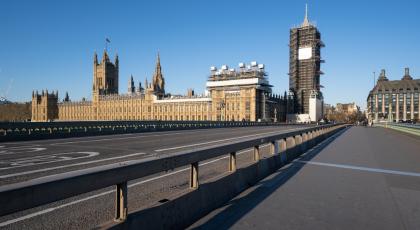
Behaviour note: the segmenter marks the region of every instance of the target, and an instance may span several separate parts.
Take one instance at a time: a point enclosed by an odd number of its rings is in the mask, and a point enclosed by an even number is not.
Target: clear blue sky
[[[326,103],[349,102],[354,101],[364,107],[367,94],[373,84],[373,71],[379,72],[381,68],[386,68],[389,79],[400,79],[406,66],[411,68],[411,75],[417,79],[420,75],[420,1],[367,1],[363,0],[347,1],[280,1],[272,0],[246,1],[185,0],[173,1],[35,1],[5,0],[0,2],[0,95],[4,94],[10,82],[14,81],[7,98],[13,101],[30,101],[32,89],[59,90],[61,98],[67,90],[73,100],[91,97],[93,52],[103,53],[105,36],[111,39],[110,50],[112,59],[117,51],[120,58],[120,92],[126,92],[128,78],[132,73],[136,81],[151,78],[155,64],[156,54],[159,49],[168,93],[185,93],[187,88],[193,88],[198,92],[204,91],[210,65],[220,66],[226,64],[236,68],[238,62],[249,62],[255,60],[266,65],[270,81],[274,86],[274,92],[283,93],[288,87],[288,52],[289,29],[303,21],[305,2],[309,3],[309,18],[317,23],[326,47],[322,51],[322,56],[327,62],[321,66],[325,74],[321,79]]]

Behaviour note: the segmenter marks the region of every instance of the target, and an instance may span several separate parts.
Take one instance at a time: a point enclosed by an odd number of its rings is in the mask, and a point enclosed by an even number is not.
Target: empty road
[[[0,186],[50,175],[101,165],[153,156],[157,157],[176,152],[226,143],[232,141],[301,129],[306,126],[286,125],[282,126],[273,126],[226,128],[174,131],[89,137],[33,141],[0,143]],[[112,188],[105,189],[29,210],[6,216],[0,217],[0,228],[11,229],[55,229],[59,228],[74,229],[89,229],[113,218],[114,192]],[[188,188],[188,169],[181,168],[173,171],[129,182],[129,211],[149,205],[161,199],[171,196]],[[221,158],[206,162],[202,162],[203,166],[200,170],[200,176],[201,180],[226,172],[226,158]],[[250,162],[252,154],[243,154],[238,157],[238,164]]]

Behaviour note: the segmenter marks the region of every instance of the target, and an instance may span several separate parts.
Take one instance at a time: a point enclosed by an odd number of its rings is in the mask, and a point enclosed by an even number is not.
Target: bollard
[[[115,217],[115,221],[120,222],[122,222],[126,220],[127,216],[127,182],[122,182],[124,183],[118,184],[116,186],[116,204],[115,202],[116,208]]]
[[[281,162],[284,163],[287,161],[287,153],[286,155],[287,147],[287,141],[285,137],[284,139],[280,140],[280,154]]]
[[[293,158],[294,153],[295,155],[296,150],[295,145],[296,147],[296,141],[294,137],[289,137],[289,144],[287,144],[287,151],[288,149],[287,153],[288,155],[292,154],[293,154],[292,157]],[[290,151],[290,149],[293,149],[293,151]],[[288,156],[286,157],[289,158]]]
[[[278,153],[278,142],[276,141],[272,141],[270,144],[270,150],[272,155],[274,155]]]
[[[255,162],[258,162],[260,159],[260,153],[259,146],[254,146],[254,151],[253,151],[254,153],[253,158]]]
[[[235,172],[237,167],[236,166],[236,152],[232,152],[230,153],[229,162],[229,172]]]
[[[195,189],[197,189],[199,185],[198,176],[198,166],[199,168],[198,162],[196,162],[191,164],[190,173],[190,188]]]

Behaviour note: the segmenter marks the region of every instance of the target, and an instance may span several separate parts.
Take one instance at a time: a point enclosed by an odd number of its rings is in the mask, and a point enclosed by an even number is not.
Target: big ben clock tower
[[[320,64],[324,62],[321,58],[321,48],[325,46],[321,40],[321,35],[316,26],[308,20],[308,16],[307,5],[304,20],[301,25],[290,30],[290,41],[289,48],[290,46],[289,73],[289,91],[294,94],[295,101],[294,105],[294,113],[299,114],[309,114],[310,97],[315,97],[322,100],[322,94],[320,91],[320,75],[323,74],[320,68]]]

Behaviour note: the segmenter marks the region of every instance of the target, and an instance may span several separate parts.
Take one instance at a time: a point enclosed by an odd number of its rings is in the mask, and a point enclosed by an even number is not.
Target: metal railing
[[[285,123],[265,122],[255,122],[215,121],[78,121],[76,122],[0,122],[0,141],[28,140],[28,139],[59,138],[81,136],[99,135],[142,132],[175,130],[188,129],[215,128],[231,127],[262,126],[285,125]]]
[[[388,122],[384,123],[376,123],[375,126],[376,126],[393,129],[399,131],[409,133],[411,134],[420,136],[420,126],[419,124],[401,123]]]
[[[189,181],[190,189],[196,189],[200,186],[198,177],[199,173],[199,162],[222,156],[229,155],[229,161],[228,170],[233,174],[237,168],[236,159],[236,153],[241,150],[251,148],[253,149],[253,159],[255,163],[261,159],[260,146],[270,144],[270,153],[273,155],[280,155],[282,162],[287,162],[287,157],[286,152],[297,147],[303,150],[302,143],[314,143],[317,138],[331,131],[346,125],[335,125],[328,125],[306,128],[300,130],[255,138],[250,138],[243,140],[218,146],[179,152],[160,157],[149,157],[142,159],[116,163],[112,164],[74,171],[38,178],[28,181],[8,185],[0,186],[0,216],[9,214],[47,204],[82,194],[112,186],[116,186],[115,220],[120,221],[124,221],[127,217],[127,182],[133,180],[138,179],[158,173],[163,172],[184,166],[190,166],[190,177]]]

